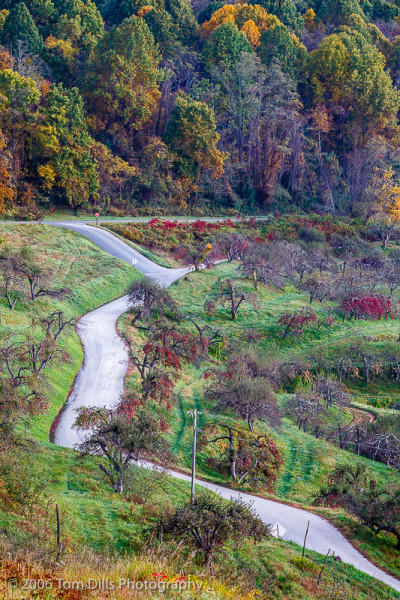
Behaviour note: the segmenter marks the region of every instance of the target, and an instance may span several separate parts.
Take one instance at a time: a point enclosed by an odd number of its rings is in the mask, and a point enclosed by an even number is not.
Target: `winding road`
[[[66,405],[55,433],[55,442],[59,445],[72,448],[81,441],[78,433],[72,426],[75,419],[75,409],[82,406],[112,406],[116,404],[123,390],[124,377],[128,366],[128,354],[124,342],[116,333],[116,320],[129,308],[126,296],[101,307],[88,314],[79,321],[78,332],[84,346],[85,356],[83,364],[77,376],[72,393]],[[251,504],[265,523],[272,524],[279,522],[286,530],[284,538],[302,546],[308,522],[310,523],[306,545],[308,549],[324,554],[329,551],[340,557],[342,561],[383,582],[400,592],[400,581],[389,575],[371,563],[358,552],[335,527],[318,515],[277,502],[242,493],[196,479],[197,484],[219,494],[224,498],[240,497]],[[167,287],[187,273],[191,269],[167,269],[152,262],[110,233],[83,223],[71,222],[55,222],[51,224],[67,228],[82,234],[110,254],[131,264],[135,260],[135,267],[146,276],[156,280]],[[169,472],[174,477],[188,482],[191,477],[175,472]]]

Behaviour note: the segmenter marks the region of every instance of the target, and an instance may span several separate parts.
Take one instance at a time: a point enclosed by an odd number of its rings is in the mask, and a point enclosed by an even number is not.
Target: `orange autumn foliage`
[[[259,30],[256,26],[253,20],[249,19],[251,20],[246,21],[243,26],[241,30],[246,36],[253,49],[257,48],[259,44],[260,35],[261,35]]]
[[[264,8],[259,5],[238,4],[234,5],[226,5],[214,12],[210,20],[204,23],[201,28],[201,35],[202,39],[206,39],[211,33],[223,23],[230,21],[232,22],[247,35],[251,35],[248,38],[251,44],[258,44],[257,35],[259,36],[265,31],[269,29],[273,29],[276,25],[280,25],[280,21],[276,16],[268,14]]]

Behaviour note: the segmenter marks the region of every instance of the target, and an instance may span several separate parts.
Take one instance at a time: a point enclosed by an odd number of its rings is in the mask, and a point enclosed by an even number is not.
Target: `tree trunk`
[[[122,477],[118,477],[118,478],[114,486],[115,491],[119,494],[122,494],[123,492],[123,484]]]

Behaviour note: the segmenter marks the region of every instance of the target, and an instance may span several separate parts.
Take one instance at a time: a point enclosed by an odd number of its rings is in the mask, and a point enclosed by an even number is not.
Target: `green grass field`
[[[142,276],[135,269],[105,253],[84,237],[72,231],[45,225],[27,224],[22,225],[9,224],[0,226],[0,249],[6,246],[17,248],[29,246],[38,264],[48,267],[54,276],[50,286],[71,288],[72,297],[61,300],[45,297],[32,301],[17,302],[15,309],[10,311],[3,297],[0,301],[0,333],[4,340],[17,333],[33,333],[40,336],[38,321],[55,311],[62,310],[67,319],[78,318],[97,307],[110,301],[124,294],[132,280]],[[70,388],[83,358],[83,351],[78,337],[75,331],[69,330],[62,339],[62,343],[68,355],[68,360],[50,366],[45,372],[49,385],[48,397],[50,406],[46,414],[30,420],[27,424],[27,433],[42,441],[47,441],[51,424],[66,399]]]
[[[0,481],[0,549],[20,557],[54,556],[56,552],[55,503],[60,507],[63,548],[63,565],[61,569],[64,577],[93,576],[106,573],[117,576],[128,573],[142,577],[147,573],[164,570],[171,574],[182,571],[199,579],[213,591],[196,599],[231,599],[253,600],[258,597],[304,600],[320,597],[335,598],[338,590],[348,598],[392,600],[400,595],[351,568],[328,560],[320,590],[315,589],[324,557],[307,552],[305,561],[301,561],[301,549],[294,545],[272,539],[257,545],[245,542],[240,548],[228,545],[216,558],[214,579],[192,558],[182,555],[183,548],[170,549],[165,558],[145,547],[149,529],[165,506],[171,507],[188,500],[190,491],[188,483],[169,480],[150,502],[130,501],[112,491],[98,467],[99,459],[91,457],[82,458],[76,452],[48,443],[49,428],[54,417],[66,399],[70,386],[82,360],[82,350],[76,333],[71,331],[62,341],[69,354],[69,362],[48,368],[50,407],[47,413],[30,421],[23,433],[37,441],[29,449],[29,466],[41,475],[46,493],[32,517],[28,517],[9,504]],[[100,305],[122,295],[133,278],[139,276],[132,268],[108,256],[84,238],[72,232],[43,225],[15,225],[0,226],[1,244],[15,246],[31,245],[39,263],[49,265],[56,273],[53,284],[72,288],[73,297],[59,302],[49,298],[17,305],[15,311],[9,311],[3,299],[0,303],[0,333],[6,337],[16,332],[37,332],[37,320],[55,310],[63,309],[67,317],[78,317]],[[276,494],[281,498],[307,504],[332,465],[344,455],[329,445],[322,446],[311,437],[298,432],[291,422],[285,419],[280,430],[274,434],[285,449],[285,467],[277,485]],[[200,427],[211,414],[211,408],[203,401],[201,371],[192,367],[185,369],[177,387],[179,402],[173,407],[171,441],[178,464],[189,469],[191,424],[186,411],[195,406],[203,411]],[[233,265],[223,265],[213,272],[196,273],[172,287],[172,292],[187,311],[203,319],[202,304],[205,291],[218,274],[232,273]],[[262,290],[267,306],[261,316],[245,308],[231,332],[231,322],[221,314],[215,321],[230,335],[245,336],[250,323],[267,328],[281,303],[270,290]],[[219,479],[200,458],[199,469],[202,475]],[[289,290],[284,297],[302,303],[297,294]],[[0,562],[0,594],[2,582],[4,563]],[[352,530],[353,525],[343,521],[342,526]],[[122,318],[120,326],[126,328],[127,318]],[[19,600],[23,597],[16,592],[12,599]],[[127,381],[128,387],[134,385],[132,378]],[[337,519],[345,519],[339,513]],[[290,347],[281,350],[290,352]]]
[[[265,335],[258,344],[266,356],[286,358],[296,355],[305,356],[311,351],[316,354],[323,352],[328,348],[348,342],[355,334],[353,325],[339,321],[333,327],[318,331],[314,329],[306,332],[303,337],[296,341],[282,339],[277,330],[276,323],[280,315],[286,311],[301,308],[307,304],[307,297],[290,288],[280,292],[261,285],[258,292],[260,310],[256,312],[252,307],[244,305],[236,322],[231,321],[228,312],[218,309],[213,317],[206,314],[203,305],[208,292],[219,277],[238,277],[237,265],[224,263],[210,271],[193,272],[170,288],[171,294],[179,304],[185,316],[190,316],[200,324],[207,324],[216,329],[223,331],[228,339],[235,338],[246,341],[250,328]],[[367,466],[379,482],[396,481],[396,473],[384,465],[342,450],[328,442],[299,431],[294,422],[287,418],[283,418],[281,427],[273,432],[282,450],[285,462],[275,488],[275,496],[281,500],[310,507],[335,466],[352,461],[359,461]],[[186,365],[176,387],[177,401],[172,409],[170,438],[174,454],[180,467],[189,471],[191,463],[191,420],[187,413],[195,407],[202,412],[199,422],[200,429],[208,422],[217,417],[211,404],[204,400],[204,381],[201,374],[212,364],[218,367],[218,361],[208,361],[197,368]],[[333,518],[364,552],[370,555],[379,564],[400,576],[400,558],[394,548],[394,541],[389,535],[381,534],[376,538],[357,523],[340,511],[334,511]],[[398,326],[396,321],[361,322],[357,322],[357,329],[371,336],[398,337]],[[369,386],[358,384],[351,387],[359,406],[378,403],[380,384],[375,382]],[[208,465],[204,453],[198,456],[198,472],[200,476],[230,485],[229,480],[225,480]],[[399,391],[394,385],[382,384],[382,394],[392,400],[399,400]],[[328,311],[328,304],[312,303],[313,310],[317,315]],[[241,280],[240,285],[249,291],[253,290],[250,282]],[[129,317],[122,317],[121,328],[129,328]],[[343,410],[342,421],[351,420],[352,415]],[[127,385],[135,386],[135,375],[131,375]],[[269,431],[265,425],[258,424],[259,431]],[[278,403],[283,404],[286,396],[281,394]]]

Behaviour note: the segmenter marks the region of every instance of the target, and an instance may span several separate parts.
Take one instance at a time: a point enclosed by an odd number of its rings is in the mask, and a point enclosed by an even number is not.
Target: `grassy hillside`
[[[135,269],[105,253],[84,237],[72,231],[45,225],[29,224],[8,224],[0,226],[0,250],[7,246],[17,249],[26,246],[30,248],[36,263],[49,269],[54,276],[50,285],[54,288],[63,287],[71,289],[71,297],[62,300],[46,297],[40,297],[34,302],[27,299],[22,302],[17,302],[15,309],[10,311],[3,297],[0,301],[0,333],[3,339],[7,339],[11,334],[35,332],[39,336],[38,321],[55,311],[62,310],[67,319],[78,318],[88,312],[124,294],[129,284],[133,279],[142,276]],[[47,441],[51,424],[65,400],[83,358],[83,353],[79,339],[75,331],[71,330],[64,334],[62,344],[68,354],[68,359],[50,367],[45,371],[50,387],[48,397],[51,405],[45,415],[41,415],[29,421],[27,425],[27,433],[42,441]]]
[[[218,308],[212,317],[204,311],[204,301],[217,278],[239,278],[236,263],[224,263],[211,270],[193,272],[170,288],[171,295],[177,301],[185,316],[193,318],[200,325],[208,324],[214,329],[221,330],[228,339],[236,339],[246,342],[250,328],[264,335],[257,343],[267,357],[287,359],[296,356],[317,355],[333,347],[344,344],[354,337],[356,330],[374,337],[397,339],[398,326],[396,321],[358,321],[356,325],[348,322],[337,321],[333,327],[319,330],[312,328],[295,341],[289,338],[283,341],[277,327],[277,321],[284,312],[299,309],[308,304],[308,297],[289,286],[282,291],[260,285],[257,293],[261,308],[256,312],[251,305],[244,304],[240,310],[238,320],[233,323],[227,311]],[[317,439],[299,430],[291,419],[284,417],[281,425],[273,434],[279,444],[284,457],[284,464],[275,487],[275,496],[284,501],[310,507],[335,466],[354,461],[364,464],[373,472],[378,484],[396,480],[396,472],[382,464],[350,453],[322,439]],[[189,472],[191,465],[191,419],[187,412],[196,408],[202,413],[199,419],[199,429],[217,417],[212,404],[204,399],[205,382],[201,374],[210,366],[218,366],[219,361],[211,359],[197,367],[186,365],[176,387],[178,401],[173,405],[170,419],[172,448],[179,465]],[[400,576],[400,558],[394,548],[394,542],[388,534],[375,536],[342,511],[337,509],[321,511],[337,523],[364,552],[371,556],[377,563]],[[353,406],[364,407],[374,398],[374,405],[379,398],[380,385],[374,383],[369,386],[352,384],[351,391],[359,403]],[[198,472],[200,476],[231,485],[231,480],[224,478],[210,467],[207,461],[207,452],[198,454]],[[120,326],[136,343],[140,343],[144,335],[129,326],[130,318],[122,316]],[[399,399],[399,392],[396,386],[383,384],[384,393],[391,401]],[[353,417],[350,408],[335,408],[340,414],[343,423],[350,423]],[[327,314],[329,302],[312,304],[315,315]],[[250,282],[240,278],[240,286],[249,292],[253,289]],[[133,388],[137,381],[134,371],[128,378],[128,386]],[[279,403],[282,408],[290,394],[280,394]],[[270,431],[266,425],[259,424],[258,431]],[[250,487],[243,486],[246,491],[252,491]]]
[[[156,580],[154,573],[166,572],[164,581],[172,583],[182,576],[201,585],[200,592],[187,591],[183,597],[209,600],[270,598],[302,600],[337,597],[338,593],[364,600],[396,598],[400,596],[376,581],[360,574],[354,569],[328,559],[322,579],[318,582],[324,558],[309,551],[301,560],[301,549],[295,545],[272,539],[256,544],[245,542],[238,548],[229,544],[216,556],[214,578],[202,567],[197,559],[177,542],[154,549],[149,533],[160,513],[189,500],[189,484],[167,478],[150,498],[143,498],[143,483],[138,485],[136,495],[127,497],[115,494],[106,482],[98,467],[100,460],[92,457],[82,458],[78,453],[52,445],[47,441],[50,424],[64,401],[82,359],[82,350],[76,333],[72,331],[62,340],[70,359],[48,370],[50,407],[48,412],[26,424],[25,437],[36,440],[27,444],[26,451],[17,451],[11,478],[0,478],[0,552],[6,559],[0,560],[0,595],[15,600],[30,598],[77,600],[95,597],[99,600],[110,600],[109,592],[100,589],[93,593],[59,588],[58,584],[38,594],[22,590],[22,580],[27,577],[37,581],[84,581],[105,577],[114,582],[127,577],[143,582]],[[1,302],[1,333],[36,331],[37,320],[55,310],[62,309],[68,317],[78,317],[99,305],[121,295],[136,274],[131,267],[109,257],[84,238],[72,232],[41,225],[1,226],[2,244],[17,247],[30,244],[39,264],[46,264],[55,272],[54,285],[72,288],[72,298],[61,301],[45,298],[34,303],[26,301],[11,311]],[[306,503],[333,461],[326,455],[327,446],[321,451],[313,439],[297,432],[286,420],[276,438],[286,446],[286,467],[278,483],[277,492],[280,497]],[[202,409],[206,419],[208,406],[201,399],[202,384],[197,369],[191,368],[184,373],[178,390],[180,401],[173,409],[174,425],[171,436],[174,452],[182,467],[189,467],[190,429],[186,411],[195,405]],[[217,271],[194,274],[171,289],[187,311],[190,297],[194,304],[190,309],[201,315],[201,297],[212,278],[233,268],[223,265]],[[55,563],[57,555],[55,505],[60,509],[62,547],[61,562]],[[125,600],[130,597],[126,589],[116,589],[112,597],[118,600]],[[201,474],[216,477],[200,459],[199,466]],[[177,591],[162,592],[162,597],[177,599]],[[309,458],[304,462],[296,451],[302,447]],[[155,592],[142,593],[142,598],[156,598]],[[17,587],[8,587],[7,580],[16,578]],[[248,324],[255,315],[245,311]],[[231,325],[222,317],[221,322],[228,329]]]
[[[29,468],[42,471],[45,493],[31,520],[14,506],[4,506],[4,492],[0,485],[0,517],[2,525],[0,536],[0,552],[5,558],[0,561],[0,591],[5,599],[20,600],[30,598],[81,600],[94,597],[98,600],[110,600],[109,592],[102,588],[93,593],[59,589],[57,584],[44,595],[27,595],[22,591],[23,579],[29,577],[36,581],[83,581],[106,579],[115,583],[116,589],[112,597],[118,600],[126,600],[130,597],[126,589],[118,589],[119,579],[153,582],[157,580],[154,574],[164,572],[163,580],[172,583],[182,575],[189,581],[197,582],[201,587],[201,592],[185,592],[180,595],[174,590],[167,591],[161,597],[226,600],[230,599],[249,600],[260,598],[305,600],[342,597],[363,600],[393,600],[400,596],[384,585],[346,565],[338,563],[332,558],[328,559],[321,582],[317,584],[324,560],[323,556],[307,551],[303,561],[299,546],[272,538],[257,544],[246,541],[238,547],[229,544],[215,558],[214,578],[178,543],[156,549],[149,543],[149,530],[163,509],[175,506],[189,499],[189,486],[184,482],[168,479],[150,501],[129,500],[113,493],[105,482],[98,468],[98,459],[88,458],[83,459],[75,452],[47,444],[38,444]],[[57,550],[56,540],[55,503],[60,507],[62,540],[63,544],[62,563],[56,566],[54,560]],[[8,588],[6,582],[10,579],[17,579],[17,589]],[[159,598],[154,592],[144,591],[141,598]]]

